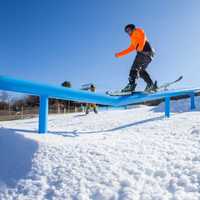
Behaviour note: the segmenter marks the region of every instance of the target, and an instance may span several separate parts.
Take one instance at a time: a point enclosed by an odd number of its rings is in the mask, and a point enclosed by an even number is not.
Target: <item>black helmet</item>
[[[130,29],[132,32],[135,28],[135,25],[133,24],[129,24],[125,26],[124,31],[127,33],[129,33]]]

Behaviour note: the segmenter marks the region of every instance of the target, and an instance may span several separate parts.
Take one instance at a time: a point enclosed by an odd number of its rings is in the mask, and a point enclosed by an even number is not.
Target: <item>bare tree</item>
[[[7,102],[9,97],[8,93],[4,91],[3,90],[0,94],[0,100],[3,102]]]
[[[38,107],[39,105],[39,97],[37,96],[32,96],[30,95],[26,97],[25,96],[24,103],[26,106],[34,107]]]
[[[0,104],[1,102],[0,109],[3,110],[9,110],[9,114],[10,112],[10,103],[9,94],[7,92],[3,91],[0,93]]]

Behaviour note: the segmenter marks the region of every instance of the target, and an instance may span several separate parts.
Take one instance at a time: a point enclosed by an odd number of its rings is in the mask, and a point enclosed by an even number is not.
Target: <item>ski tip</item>
[[[184,79],[183,78],[183,76],[181,75],[178,80]]]

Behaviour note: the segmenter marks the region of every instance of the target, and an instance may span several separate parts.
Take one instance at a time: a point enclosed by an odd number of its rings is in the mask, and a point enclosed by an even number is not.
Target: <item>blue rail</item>
[[[0,76],[0,89],[9,91],[25,93],[31,95],[35,95],[40,97],[39,123],[39,133],[44,133],[48,131],[48,99],[51,98],[70,100],[80,102],[95,103],[103,105],[118,106],[123,106],[142,102],[154,100],[159,99],[165,99],[165,116],[170,118],[170,98],[173,97],[185,95],[190,95],[191,99],[191,109],[195,109],[195,93],[199,92],[200,90],[199,88],[187,89],[166,91],[158,92],[153,94],[149,94],[145,93],[132,95],[133,96],[113,97],[104,94],[100,94],[68,88],[66,88],[59,86],[54,86],[45,84],[37,83],[30,81],[25,80],[21,80],[5,76]]]

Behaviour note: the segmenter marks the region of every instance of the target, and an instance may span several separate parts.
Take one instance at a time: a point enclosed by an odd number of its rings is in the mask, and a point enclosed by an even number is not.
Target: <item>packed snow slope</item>
[[[198,104],[197,110],[189,113],[189,104],[188,100],[181,100],[177,102],[172,102],[172,111],[174,112],[169,119],[164,118],[162,112],[164,108],[162,103],[159,107],[153,107],[139,106],[135,108],[124,110],[102,111],[98,115],[91,113],[86,116],[82,113],[78,113],[65,115],[53,115],[49,117],[49,133],[44,135],[37,134],[37,119],[33,119],[4,122],[0,122],[0,200],[30,200],[34,199],[39,200],[43,200],[47,199],[54,200],[141,200],[200,200],[200,98],[195,100]]]

